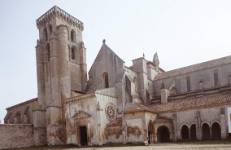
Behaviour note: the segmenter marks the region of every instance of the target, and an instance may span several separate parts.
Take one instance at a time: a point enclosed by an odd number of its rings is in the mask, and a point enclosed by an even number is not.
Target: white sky
[[[36,27],[35,20],[53,6],[57,5],[72,15],[84,22],[85,29],[83,33],[84,42],[87,49],[87,64],[89,69],[100,48],[103,39],[105,38],[108,45],[125,61],[127,65],[131,65],[131,60],[145,53],[146,58],[152,60],[153,55],[157,50],[160,60],[160,64],[163,69],[168,70],[208,60],[225,56],[231,54],[231,0],[113,0],[94,0],[29,0],[1,0],[0,9],[0,53],[0,120],[3,120],[5,113],[5,108],[15,104],[37,96],[37,87],[35,57],[35,49],[38,32]]]

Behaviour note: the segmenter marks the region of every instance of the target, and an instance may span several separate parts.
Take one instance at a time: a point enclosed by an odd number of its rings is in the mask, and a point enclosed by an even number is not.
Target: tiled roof
[[[157,113],[168,112],[185,111],[183,110],[196,109],[205,108],[221,106],[227,105],[231,105],[231,91],[229,90],[226,91],[221,92],[206,94],[196,95],[192,96],[175,98],[166,104],[156,104],[149,106],[150,107],[148,108]]]
[[[146,106],[142,104],[133,104],[131,105],[127,105],[125,109],[125,113],[141,112],[145,111],[150,112],[154,112],[151,108]]]
[[[165,79],[166,78],[182,75],[197,71],[211,68],[227,64],[230,64],[231,62],[231,56],[225,56],[227,57],[223,57],[218,59],[211,60],[209,61],[196,64],[185,67],[172,70],[161,73],[156,76],[155,80]]]

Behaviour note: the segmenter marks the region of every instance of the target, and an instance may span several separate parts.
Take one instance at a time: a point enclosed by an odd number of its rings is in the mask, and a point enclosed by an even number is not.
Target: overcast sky
[[[106,38],[106,42],[126,63],[126,65],[131,65],[131,60],[141,56],[144,52],[146,58],[152,60],[153,55],[157,50],[160,60],[160,64],[163,69],[168,70],[193,64],[225,56],[231,54],[231,0],[113,0],[40,0],[1,0],[0,7],[0,85],[0,120],[3,120],[5,113],[5,108],[32,98],[37,97],[36,63],[35,54],[36,41],[38,37],[38,31],[35,23],[36,19],[56,4],[63,9],[83,22],[85,27],[83,34],[85,45],[87,49],[87,64],[89,69],[102,44],[102,39]]]

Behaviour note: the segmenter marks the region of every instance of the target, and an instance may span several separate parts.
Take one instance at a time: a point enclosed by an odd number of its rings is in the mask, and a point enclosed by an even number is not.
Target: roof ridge
[[[158,80],[167,78],[172,77],[179,75],[183,75],[193,72],[205,69],[208,69],[213,68],[218,66],[227,64],[231,63],[231,55],[223,57],[222,57],[215,59],[210,60],[198,63],[193,64],[188,66],[178,68],[171,70],[158,74],[154,80]]]

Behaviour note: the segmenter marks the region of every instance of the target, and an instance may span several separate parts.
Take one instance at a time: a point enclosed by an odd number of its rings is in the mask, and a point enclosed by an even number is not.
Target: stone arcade
[[[39,32],[39,37],[36,48],[38,93],[38,97],[17,105],[7,108],[7,114],[5,118],[5,124],[0,126],[0,132],[9,140],[0,142],[0,148],[21,147],[44,145],[58,145],[73,144],[81,146],[86,146],[112,144],[120,143],[125,144],[129,143],[142,144],[188,140],[224,139],[228,137],[227,112],[226,108],[231,104],[231,56],[221,58],[169,71],[165,71],[159,67],[159,62],[158,55],[155,54],[152,61],[147,60],[143,57],[132,60],[133,64],[129,67],[124,65],[124,61],[117,55],[109,47],[104,40],[97,56],[87,75],[86,54],[86,50],[85,45],[82,39],[82,33],[84,29],[83,23],[63,10],[56,6],[37,19],[37,25]],[[10,143],[13,138],[18,140],[14,144]],[[9,132],[16,128],[19,128],[16,133]],[[23,134],[27,130],[28,134]]]

